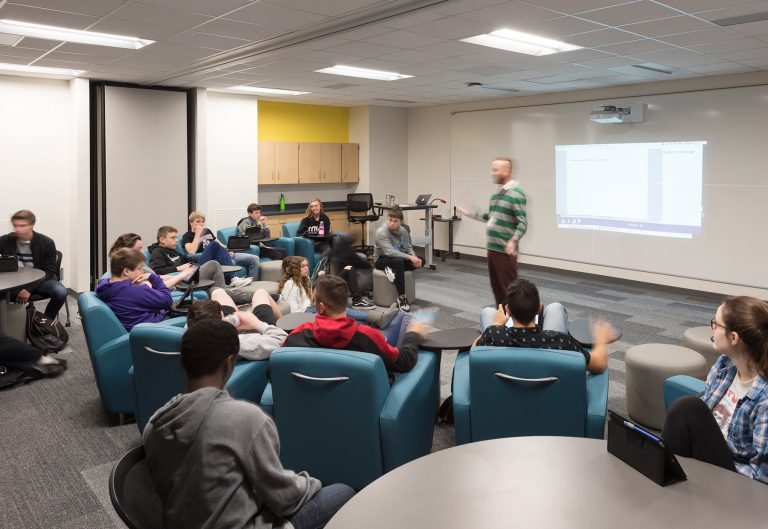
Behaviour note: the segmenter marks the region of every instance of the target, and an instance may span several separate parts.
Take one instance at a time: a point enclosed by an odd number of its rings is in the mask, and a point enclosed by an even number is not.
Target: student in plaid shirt
[[[755,298],[741,296],[728,298],[721,304],[711,322],[715,350],[721,354],[709,372],[704,393],[699,397],[683,397],[674,402],[667,413],[662,435],[666,443],[675,454],[692,457],[733,471],[768,484],[768,303]]]

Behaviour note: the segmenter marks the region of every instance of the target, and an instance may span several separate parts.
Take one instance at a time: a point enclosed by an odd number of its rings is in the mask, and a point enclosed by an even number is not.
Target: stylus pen
[[[624,421],[623,424],[627,427],[636,432],[652,440],[657,443],[661,444],[663,440],[646,431],[627,421]]]

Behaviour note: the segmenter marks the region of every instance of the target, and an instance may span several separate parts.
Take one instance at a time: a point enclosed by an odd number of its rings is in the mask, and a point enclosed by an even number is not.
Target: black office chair
[[[109,488],[110,498],[114,509],[129,529],[163,529],[163,514],[162,503],[154,488],[148,469],[144,447],[140,445],[124,455],[112,470],[109,480]]]
[[[366,245],[366,222],[379,220],[380,215],[375,212],[374,207],[373,197],[371,193],[352,193],[347,195],[347,201],[346,205],[348,221],[351,223],[360,223],[362,228],[362,244],[355,248],[369,255],[373,253],[373,246]]]
[[[61,251],[57,250],[56,253],[56,260],[57,278],[59,282],[63,282],[63,278],[62,265],[63,255]],[[37,293],[33,293],[29,298],[29,302],[34,302],[49,299],[48,297]],[[67,317],[65,325],[67,327],[71,326],[69,305],[68,304],[68,296],[65,300],[64,305]]]

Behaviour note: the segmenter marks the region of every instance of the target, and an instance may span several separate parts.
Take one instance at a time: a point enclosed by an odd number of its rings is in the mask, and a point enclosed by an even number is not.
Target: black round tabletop
[[[301,325],[315,320],[316,315],[315,313],[299,312],[290,313],[280,318],[276,323],[277,327],[286,331],[290,332]]]
[[[569,334],[577,341],[581,344],[589,347],[592,343],[591,327],[590,322],[588,319],[579,318],[569,322],[568,326]],[[613,343],[619,340],[622,335],[620,331],[614,328],[616,334],[612,338],[608,343]]]
[[[205,290],[209,288],[215,284],[214,280],[205,279],[201,279],[194,283],[190,284],[182,281],[176,284],[176,288],[179,290],[185,290],[191,287],[195,291],[201,290]]]
[[[481,333],[477,328],[452,328],[433,332],[426,335],[424,340],[420,346],[421,349],[436,352],[440,352],[444,350],[454,350],[465,351],[471,348],[472,344]]]
[[[315,239],[324,239],[337,237],[339,235],[336,233],[330,233],[322,235],[305,233],[303,236],[308,238]]]
[[[251,242],[252,245],[257,245],[263,243],[268,243],[276,241],[280,238],[278,237],[268,237],[270,238],[265,238],[256,240]]]
[[[222,265],[221,268],[223,273],[234,273],[239,271],[242,270],[242,266],[238,265]]]
[[[0,273],[0,292],[17,288],[27,285],[45,277],[45,272],[36,268],[26,267],[20,267],[17,271]]]

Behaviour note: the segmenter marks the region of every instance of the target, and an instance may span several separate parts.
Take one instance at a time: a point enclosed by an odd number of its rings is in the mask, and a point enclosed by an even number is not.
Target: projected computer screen
[[[679,142],[595,144],[589,145],[559,145],[555,146],[557,224],[559,228],[600,230],[659,236],[689,238],[701,232],[703,151],[707,141],[684,141]]]

